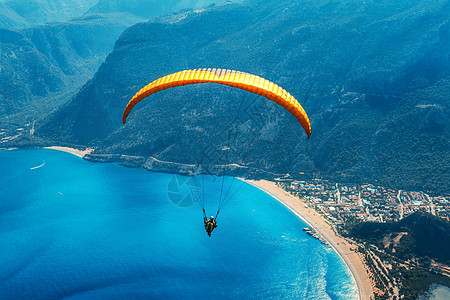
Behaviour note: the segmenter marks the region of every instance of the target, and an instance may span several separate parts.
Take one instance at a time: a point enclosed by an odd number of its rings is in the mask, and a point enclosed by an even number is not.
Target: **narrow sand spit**
[[[93,149],[89,148],[85,150],[80,150],[68,147],[52,146],[50,147],[44,147],[45,149],[49,149],[61,151],[66,152],[82,157],[86,154],[87,154],[93,151]]]

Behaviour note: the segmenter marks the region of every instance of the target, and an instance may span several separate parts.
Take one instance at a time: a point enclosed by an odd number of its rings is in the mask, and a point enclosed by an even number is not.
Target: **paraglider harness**
[[[205,229],[209,237],[210,237],[212,232],[217,226],[216,220],[217,216],[217,214],[215,218],[211,216],[211,218],[209,219],[207,219],[205,210],[203,208],[204,219],[204,223]]]

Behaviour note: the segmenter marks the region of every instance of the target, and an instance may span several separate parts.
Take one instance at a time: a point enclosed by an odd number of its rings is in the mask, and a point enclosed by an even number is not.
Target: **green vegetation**
[[[422,190],[432,194],[450,192],[448,144],[450,133],[448,109],[450,69],[448,41],[450,8],[439,2],[400,1],[392,2],[381,1],[362,7],[360,1],[348,1],[330,4],[326,1],[295,2],[270,0],[218,5],[199,11],[184,11],[132,26],[121,35],[114,49],[91,81],[66,105],[39,124],[37,134],[43,137],[98,147],[100,152],[148,156],[153,156],[163,160],[185,163],[199,163],[205,158],[205,150],[219,151],[224,145],[222,130],[227,130],[231,112],[236,111],[242,98],[247,98],[239,115],[231,162],[276,173],[289,173],[295,178],[301,171],[310,177],[322,177],[338,182],[371,182],[398,189]],[[312,137],[307,141],[298,123],[278,106],[242,93],[230,93],[228,89],[213,86],[185,87],[159,93],[137,105],[125,127],[121,123],[122,112],[131,97],[144,85],[159,77],[179,70],[209,66],[241,70],[262,76],[282,86],[299,100],[312,120]]]
[[[383,238],[391,233],[408,233],[401,237],[399,243],[394,247],[384,249],[392,255],[402,259],[407,260],[419,257],[428,257],[444,264],[450,265],[450,252],[447,250],[450,249],[450,223],[442,219],[427,213],[421,212],[417,212],[395,223],[376,223],[372,222],[356,223],[346,223],[346,229],[350,236],[376,246],[381,249],[385,248],[383,244]]]

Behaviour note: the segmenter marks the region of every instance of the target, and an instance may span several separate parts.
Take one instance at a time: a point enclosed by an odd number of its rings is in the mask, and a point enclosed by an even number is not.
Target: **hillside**
[[[391,245],[384,250],[402,259],[406,260],[419,257],[419,258],[428,257],[450,266],[450,254],[448,250],[450,247],[450,223],[444,220],[427,213],[417,212],[395,223],[377,223],[369,222],[359,223],[352,227],[348,228],[350,236],[378,245],[382,249],[386,248],[382,241],[389,235],[394,236],[402,232],[401,237],[396,245]]]
[[[63,108],[50,116],[39,126],[38,133],[43,138],[98,147],[98,152],[137,155],[184,163],[225,163],[225,157],[220,149],[227,144],[229,122],[236,117],[229,161],[278,173],[296,174],[303,172],[310,176],[320,176],[338,181],[375,181],[389,187],[428,190],[434,192],[449,192],[448,143],[449,139],[448,112],[450,69],[450,3],[446,1],[425,2],[416,0],[398,2],[386,1],[347,1],[343,3],[323,1],[250,1],[242,3],[217,5],[201,11],[187,11],[135,25],[122,34],[113,51],[91,81]],[[147,83],[163,75],[180,70],[201,67],[214,67],[234,69],[260,75],[282,86],[297,98],[310,116],[313,131],[311,139],[307,140],[296,121],[278,106],[258,97],[212,85],[185,87],[163,92],[138,105],[125,126],[121,125],[121,114],[130,97]],[[207,158],[206,152],[216,154]],[[242,109],[238,110],[242,98]]]
[[[95,73],[108,54],[112,51],[114,44],[124,29],[143,20],[139,15],[149,18],[164,12],[169,12],[186,7],[197,7],[214,1],[132,1],[102,1],[78,0],[73,2],[48,0],[16,1],[0,0],[0,55],[3,61],[0,67],[0,87],[3,91],[0,95],[0,134],[7,138],[4,142],[15,137],[19,131],[33,133],[35,121],[47,115],[69,100]],[[16,146],[30,146],[30,137],[22,134]],[[1,23],[6,18],[15,22]]]
[[[123,30],[132,24],[136,23],[136,18],[129,15],[119,14],[115,15],[101,15],[85,17],[62,23],[56,23],[20,30],[0,29],[0,51],[2,62],[0,69],[0,88],[2,92],[0,96],[0,124],[3,129],[14,129],[39,118],[53,110],[68,99],[68,94],[75,93],[93,76],[104,59],[112,50],[115,41]]]
[[[348,222],[345,226],[349,237],[367,245],[365,250],[360,247],[366,261],[378,279],[384,278],[384,280],[376,280],[378,286],[385,280],[393,281],[399,290],[399,294],[403,295],[404,299],[422,299],[421,295],[425,293],[435,284],[449,286],[450,280],[447,269],[450,262],[450,255],[448,250],[450,246],[450,222],[424,212],[417,212],[395,223],[360,222],[356,223]],[[389,268],[384,270],[378,267],[380,262]]]

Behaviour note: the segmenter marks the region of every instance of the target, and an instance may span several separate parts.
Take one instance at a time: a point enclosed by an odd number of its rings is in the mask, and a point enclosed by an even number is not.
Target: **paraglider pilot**
[[[213,216],[211,216],[209,220],[205,217],[204,218],[204,223],[206,231],[209,237],[210,236],[211,236],[212,231],[217,227],[216,221],[215,221]]]

